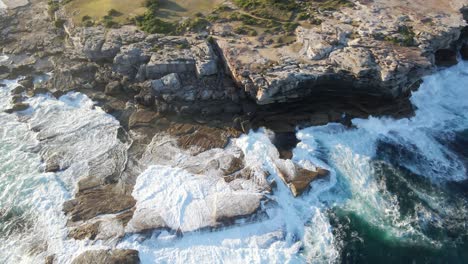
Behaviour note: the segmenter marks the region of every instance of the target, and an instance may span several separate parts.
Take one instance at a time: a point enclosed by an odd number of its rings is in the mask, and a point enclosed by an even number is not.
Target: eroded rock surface
[[[459,39],[462,28],[466,25],[460,10],[467,3],[459,0],[405,1],[377,1],[352,1],[354,7],[343,7],[335,11],[325,11],[316,15],[321,20],[321,24],[310,28],[298,27],[295,32],[296,42],[279,48],[261,44],[253,48],[248,48],[258,42],[253,37],[235,38],[217,37],[217,42],[224,60],[234,79],[260,104],[265,104],[295,100],[308,95],[314,96],[326,93],[339,94],[343,96],[364,95],[392,98],[405,95],[411,86],[423,76],[433,71],[435,52],[441,49],[449,49]]]
[[[134,250],[114,249],[116,250],[94,250],[86,251],[75,258],[72,262],[74,264],[87,264],[91,263],[100,264],[139,264],[140,260],[138,255],[138,251]]]

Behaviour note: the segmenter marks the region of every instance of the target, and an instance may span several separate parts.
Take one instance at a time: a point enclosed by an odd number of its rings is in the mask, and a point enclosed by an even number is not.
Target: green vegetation
[[[53,18],[55,13],[55,12],[59,10],[60,4],[58,1],[50,0],[48,2],[48,10],[49,16]]]
[[[63,28],[64,23],[65,25],[65,20],[61,19],[58,19],[54,21],[54,23],[55,27],[59,28]]]
[[[317,8],[321,10],[322,11],[334,11],[338,10],[343,7],[353,7],[354,5],[353,3],[347,0],[327,0],[323,1],[317,0],[319,1],[316,0],[312,1],[312,6]]]
[[[64,0],[69,2],[66,6],[67,12],[76,14],[75,22],[84,26],[92,26],[98,23],[108,28],[114,28],[126,23],[133,23],[137,25],[143,30],[149,33],[172,34],[181,34],[188,31],[197,32],[206,30],[214,23],[228,23],[234,28],[233,33],[249,36],[266,35],[268,40],[279,44],[288,43],[295,29],[300,25],[308,27],[321,24],[321,20],[316,18],[319,10],[336,10],[345,6],[352,6],[353,4],[347,0],[312,0],[308,1],[286,0],[232,0],[238,8],[231,7],[223,4],[224,0],[135,0],[130,3],[126,0],[117,1],[113,0]],[[51,10],[56,10],[55,6],[51,4]]]
[[[256,30],[250,27],[241,25],[235,28],[234,29],[234,33],[242,35],[255,36],[259,35],[258,34]]]
[[[415,44],[415,39],[414,41],[415,34],[411,27],[405,26],[400,26],[398,29],[399,36],[384,36],[384,35],[380,33],[373,36],[375,39],[384,41],[388,41],[396,45],[408,47],[416,45]]]
[[[110,9],[107,14],[109,16],[113,17],[117,17],[123,14],[121,13],[115,9]]]

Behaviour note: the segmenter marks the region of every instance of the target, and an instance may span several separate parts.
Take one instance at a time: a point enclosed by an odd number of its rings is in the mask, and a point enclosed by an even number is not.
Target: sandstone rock
[[[120,94],[123,90],[122,91],[122,87],[119,81],[113,81],[109,83],[108,83],[105,88],[105,94],[110,95],[116,95]]]
[[[110,214],[120,212],[129,209],[135,205],[135,202],[132,196],[126,194],[115,185],[106,185],[93,189],[85,190],[76,194],[75,199],[70,200],[65,202],[63,206],[63,210],[68,216],[69,214],[72,221],[83,221],[88,220],[98,215],[105,214]]]
[[[278,174],[281,179],[288,185],[291,190],[292,194],[296,197],[301,195],[305,191],[309,188],[311,182],[317,179],[327,176],[329,173],[328,171],[318,167],[315,171],[307,169],[302,167],[297,164],[290,161],[278,160],[276,164],[278,169]]]
[[[45,259],[45,264],[54,264],[55,255],[49,255],[51,256],[47,256]]]
[[[57,172],[61,170],[60,165],[56,160],[49,159],[46,163],[45,173],[46,172]]]
[[[86,251],[82,253],[74,259],[71,263],[74,264],[87,264],[91,263],[96,264],[139,264],[140,260],[138,255],[138,251],[134,250],[115,249],[113,250],[92,250]]]
[[[124,227],[132,217],[133,211],[129,210],[117,215],[103,216],[97,219],[93,219],[85,222],[77,226],[69,227],[69,232],[68,236],[75,239],[80,240],[86,239],[97,240],[106,240],[120,238],[125,235],[125,231]]]
[[[197,125],[187,124],[172,124],[168,131],[170,135],[177,136],[177,141],[180,147],[184,149],[188,149],[193,147],[197,148],[199,152],[202,152],[214,148],[224,148],[227,144],[230,138],[237,137],[239,136],[239,132],[234,130],[230,128],[222,129],[213,127]]]
[[[88,239],[92,240],[96,239],[96,237],[99,231],[98,232],[99,227],[99,223],[95,223],[87,224],[87,223],[80,226],[78,227],[70,230],[68,236],[74,239],[79,240]]]
[[[157,119],[158,117],[157,113],[153,111],[141,109],[131,114],[130,118],[129,119],[129,128],[145,127],[149,127],[152,126]]]

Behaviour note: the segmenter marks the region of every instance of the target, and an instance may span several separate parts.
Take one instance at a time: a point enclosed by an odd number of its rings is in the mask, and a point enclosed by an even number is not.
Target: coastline
[[[67,219],[68,236],[78,240],[101,238],[116,239],[153,229],[165,231],[175,236],[191,235],[192,231],[228,227],[240,222],[248,222],[265,214],[267,210],[262,205],[271,202],[268,198],[280,183],[282,190],[279,195],[287,201],[308,191],[310,183],[334,179],[335,175],[318,160],[305,164],[293,159],[293,152],[298,142],[296,132],[311,126],[325,126],[331,123],[342,123],[344,129],[357,129],[351,119],[389,116],[405,119],[415,114],[410,100],[411,90],[416,90],[420,83],[416,82],[397,98],[389,98],[380,94],[370,97],[367,91],[362,94],[351,89],[351,96],[342,94],[342,87],[336,91],[331,83],[323,82],[331,87],[331,96],[323,96],[325,92],[297,98],[293,96],[285,102],[277,101],[267,104],[258,104],[254,93],[242,90],[249,85],[236,86],[233,71],[198,78],[196,72],[159,74],[149,77],[151,70],[165,64],[157,62],[164,59],[153,53],[146,54],[152,46],[163,46],[178,56],[186,54],[176,46],[186,41],[203,50],[218,49],[206,41],[187,37],[148,35],[132,27],[117,30],[72,28],[56,28],[48,18],[34,17],[38,22],[38,33],[23,32],[6,35],[7,44],[2,47],[15,54],[0,69],[0,75],[12,78],[23,76],[15,93],[11,113],[20,112],[29,106],[24,102],[38,95],[47,93],[57,98],[70,92],[79,92],[88,96],[99,108],[115,117],[122,127],[115,130],[116,137],[126,146],[120,155],[110,151],[90,162],[93,173],[77,180],[77,190],[63,206]],[[215,174],[222,182],[222,188],[232,195],[218,207],[209,208],[209,212],[219,212],[214,221],[200,222],[177,230],[177,222],[146,221],[132,217],[144,215],[137,206],[164,215],[159,208],[145,208],[145,193],[134,189],[145,185],[145,180],[154,185],[149,174],[144,178],[139,178],[148,164],[164,164],[149,171],[162,180],[169,174],[182,182],[197,175]],[[272,149],[274,164],[267,164],[279,172],[273,183],[263,164],[252,163],[260,153],[247,154],[249,150],[245,133],[265,144],[263,148]],[[45,169],[49,173],[65,172],[70,166],[52,151],[41,155]],[[51,80],[41,83],[33,83],[33,75],[53,71]],[[31,1],[30,7],[45,11],[47,6],[42,2]],[[195,57],[196,62],[212,63],[214,57]],[[145,68],[146,77],[139,81],[135,69]],[[204,188],[213,184],[201,176],[200,182],[194,183]],[[232,201],[240,203],[245,200],[256,206],[234,207]],[[268,129],[285,138],[277,140],[268,138]],[[430,67],[430,71],[414,73],[414,80],[438,69]],[[173,173],[167,168],[180,166],[188,171]],[[106,233],[109,226],[118,226],[119,233]],[[194,86],[201,92],[187,98]],[[209,196],[224,195],[208,188]],[[27,6],[19,13],[22,17],[29,15]],[[268,128],[264,134],[253,132],[261,127]],[[459,37],[449,36],[450,42],[457,43]],[[103,170],[101,161],[112,170]],[[196,191],[186,188],[188,193],[198,195]],[[27,44],[13,46],[25,39]],[[41,134],[43,127],[33,127]],[[121,39],[122,43],[114,44],[114,39]],[[233,93],[216,93],[225,89]],[[221,64],[217,69],[225,68],[227,64]],[[111,216],[101,220],[102,214]],[[348,84],[345,73],[343,84]],[[180,97],[180,89],[186,97]],[[209,92],[206,99],[200,99]],[[232,146],[233,141],[240,143]],[[221,82],[223,86],[214,86]]]

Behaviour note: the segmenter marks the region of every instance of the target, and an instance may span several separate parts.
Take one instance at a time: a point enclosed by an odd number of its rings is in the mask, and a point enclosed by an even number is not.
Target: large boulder
[[[146,50],[148,49],[147,44],[143,43],[136,43],[126,46],[122,47],[121,51],[115,56],[113,63],[113,70],[123,75],[130,77],[131,79],[135,78],[141,65],[146,63],[150,60],[150,55],[148,55]]]
[[[182,87],[182,83],[178,74],[176,73],[171,73],[157,80],[153,80],[151,83],[151,86],[153,90],[156,94],[167,93],[175,93],[179,91]]]
[[[303,193],[310,187],[310,183],[316,180],[324,177],[330,174],[327,170],[320,168],[315,168],[315,170],[305,168],[289,160],[277,160],[276,165],[278,169],[278,175],[289,187],[292,193],[295,197],[299,196]]]
[[[191,49],[193,50],[196,58],[196,72],[199,77],[214,75],[218,73],[217,57],[215,53],[211,44],[205,41],[204,41],[196,45],[193,45]]]
[[[77,33],[77,40],[74,44],[79,47],[87,58],[92,61],[98,62],[99,61],[111,61],[116,56],[119,51],[122,44],[119,38],[113,38],[112,36],[108,38],[106,36],[106,30],[101,27],[83,27],[78,35]]]

